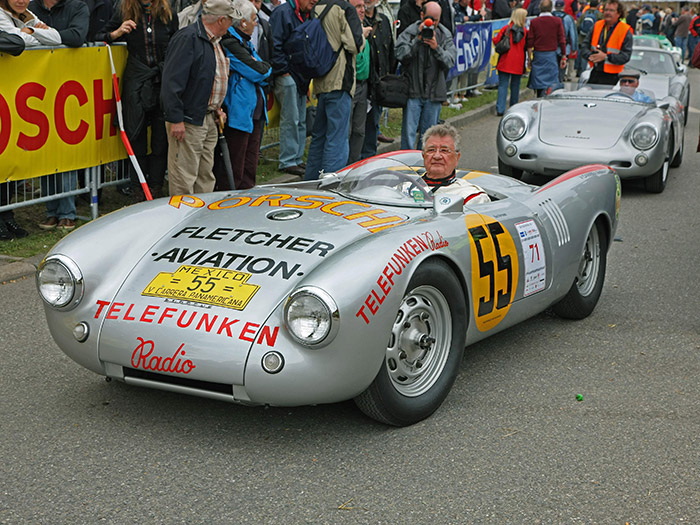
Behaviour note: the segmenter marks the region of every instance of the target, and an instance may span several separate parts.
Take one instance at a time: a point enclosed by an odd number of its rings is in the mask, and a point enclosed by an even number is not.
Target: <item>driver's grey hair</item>
[[[432,126],[426,130],[422,138],[423,149],[425,149],[425,145],[430,137],[434,136],[443,137],[452,137],[456,151],[460,151],[460,137],[456,128],[449,124],[444,123],[442,124],[437,124]]]

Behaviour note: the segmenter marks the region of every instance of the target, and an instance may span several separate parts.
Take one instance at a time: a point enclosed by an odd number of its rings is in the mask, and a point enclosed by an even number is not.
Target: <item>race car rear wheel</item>
[[[500,174],[509,176],[518,180],[522,179],[523,174],[523,170],[515,168],[503,162],[499,157],[498,162],[498,169]]]
[[[607,248],[605,229],[597,222],[592,227],[587,237],[579,263],[578,273],[567,295],[559,302],[553,306],[554,312],[561,317],[569,319],[582,319],[590,315],[596,306],[601,294],[605,277]]]
[[[421,265],[411,279],[391,330],[383,363],[372,384],[362,393],[355,398],[356,405],[367,415],[383,423],[398,426],[406,426],[417,422],[431,415],[442,403],[448,394],[458,373],[463,354],[466,329],[466,304],[460,283],[449,267],[443,261],[433,260]]]

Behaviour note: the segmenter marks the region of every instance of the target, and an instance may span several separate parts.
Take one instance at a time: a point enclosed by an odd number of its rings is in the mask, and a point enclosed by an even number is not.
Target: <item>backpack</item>
[[[580,37],[584,40],[593,28],[597,20],[597,17],[594,8],[590,8],[584,15],[581,21],[578,29]]]
[[[324,76],[331,70],[337,59],[339,52],[332,49],[325,31],[322,26],[321,22],[333,5],[327,5],[317,18],[313,18],[313,11],[308,19],[292,30],[289,37],[282,46],[291,69],[304,78],[311,79]]]
[[[566,44],[571,47],[572,43],[572,38],[570,35],[569,31],[567,31],[567,27],[564,21],[567,15],[568,14],[563,11],[559,11],[557,10],[552,12],[552,15],[557,17],[561,19],[562,20],[562,24],[565,30],[565,34]]]

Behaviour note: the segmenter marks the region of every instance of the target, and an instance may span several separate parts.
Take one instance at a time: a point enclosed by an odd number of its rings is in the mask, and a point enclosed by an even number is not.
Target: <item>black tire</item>
[[[499,157],[498,162],[498,169],[500,174],[506,175],[521,181],[523,174],[523,170],[515,168],[503,162]]]
[[[466,331],[466,303],[460,282],[446,263],[436,259],[422,264],[412,276],[393,325],[384,359],[377,375],[371,385],[354,399],[360,410],[373,419],[389,425],[404,426],[413,424],[426,418],[438,409],[448,394],[457,376],[463,356]]]
[[[670,157],[673,145],[672,144],[672,137],[669,141],[669,150],[663,163],[659,170],[655,173],[645,178],[644,181],[645,190],[650,193],[662,193],[665,189],[668,177],[668,172],[670,165]]]
[[[684,142],[681,138],[680,142],[679,146],[680,146],[678,151],[674,157],[670,164],[670,167],[673,168],[679,167],[682,163],[684,150]]]
[[[566,296],[552,307],[554,311],[558,316],[568,319],[583,319],[590,315],[596,307],[602,291],[605,277],[607,254],[607,237],[604,229],[598,221],[592,227],[585,242],[579,265],[579,271],[573,283]]]

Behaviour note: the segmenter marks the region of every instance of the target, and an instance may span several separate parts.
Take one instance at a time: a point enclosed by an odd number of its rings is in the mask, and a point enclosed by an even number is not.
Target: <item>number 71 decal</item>
[[[470,245],[472,266],[471,290],[477,329],[483,332],[492,329],[504,318],[512,303],[517,288],[519,273],[519,265],[516,247],[512,237],[499,221],[486,216],[470,215],[465,218],[470,238]]]

